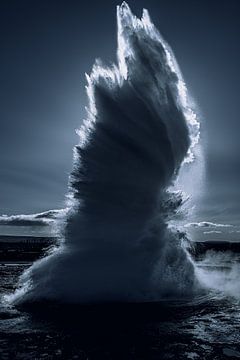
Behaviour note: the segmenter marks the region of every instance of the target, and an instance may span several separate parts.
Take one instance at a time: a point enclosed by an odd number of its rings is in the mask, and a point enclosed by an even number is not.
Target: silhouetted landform
[[[17,261],[22,261],[31,262],[36,260],[44,256],[48,250],[57,244],[57,237],[47,237],[25,236],[20,236],[0,235],[0,262]],[[216,241],[206,241],[202,242],[189,242],[187,248],[188,251],[196,260],[202,257],[207,251],[224,252],[230,251],[234,253],[240,253],[240,242]]]
[[[17,261],[27,261],[31,262],[36,260],[39,258],[44,256],[49,249],[53,246],[57,244],[57,237],[45,237],[23,236],[6,236],[0,235],[0,262]]]
[[[189,247],[188,248],[189,253],[196,259],[201,258],[207,251],[224,252],[230,251],[234,253],[240,253],[240,242],[219,241],[206,241],[202,242],[191,242]]]

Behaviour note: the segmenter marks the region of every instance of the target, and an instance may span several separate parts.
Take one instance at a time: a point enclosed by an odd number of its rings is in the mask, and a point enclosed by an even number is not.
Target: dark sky
[[[119,1],[31,0],[2,0],[0,6],[1,55],[0,60],[0,173],[0,213],[30,213],[63,207],[64,197],[67,187],[68,176],[72,166],[72,149],[79,139],[75,133],[85,115],[85,106],[87,102],[85,92],[85,72],[89,72],[96,56],[107,62],[115,60],[116,42],[116,21],[115,8]],[[206,181],[201,208],[206,218],[237,222],[240,209],[240,143],[239,139],[240,129],[239,115],[240,97],[240,75],[239,71],[240,57],[240,2],[236,0],[219,1],[211,0],[194,1],[164,0],[128,0],[133,12],[140,16],[142,7],[147,7],[155,24],[173,49],[191,93],[200,109],[203,132],[202,137],[206,160]]]

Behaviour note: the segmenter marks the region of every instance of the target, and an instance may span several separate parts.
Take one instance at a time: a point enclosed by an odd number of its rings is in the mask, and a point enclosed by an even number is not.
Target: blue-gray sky
[[[116,44],[116,6],[120,2],[106,0],[100,1],[50,0],[12,0],[0,2],[0,10],[1,55],[0,60],[0,125],[0,214],[33,213],[64,206],[64,196],[66,192],[68,176],[72,166],[72,148],[79,141],[75,133],[85,115],[85,106],[87,102],[85,91],[85,72],[89,72],[95,58],[99,57],[108,63],[115,60]],[[240,3],[236,0],[221,1],[213,0],[194,1],[162,0],[133,0],[128,3],[138,16],[144,6],[148,9],[154,22],[174,51],[188,86],[201,111],[202,135],[206,161],[206,183],[201,205],[201,216],[211,221],[237,223],[240,209],[240,155],[239,89],[240,79],[239,69],[240,59]]]

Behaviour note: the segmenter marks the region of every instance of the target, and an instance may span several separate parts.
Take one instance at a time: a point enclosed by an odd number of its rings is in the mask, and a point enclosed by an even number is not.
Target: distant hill
[[[206,253],[207,251],[224,252],[230,251],[234,253],[240,253],[240,242],[220,241],[214,241],[190,242],[189,240],[188,244],[187,249],[192,256],[196,258],[200,257]]]
[[[57,237],[39,236],[18,236],[4,235],[0,235],[0,243],[36,243],[44,243],[49,244],[56,243],[57,241]]]
[[[45,256],[48,250],[55,245],[57,245],[58,242],[56,237],[44,237],[22,236],[0,236],[0,263],[11,262],[20,262],[24,261],[31,262],[36,260],[41,257]]]

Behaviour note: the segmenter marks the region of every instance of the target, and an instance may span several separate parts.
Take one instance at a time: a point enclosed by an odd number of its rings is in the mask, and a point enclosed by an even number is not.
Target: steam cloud
[[[194,290],[195,279],[193,267],[181,245],[179,233],[168,226],[168,221],[172,220],[182,202],[181,193],[169,191],[183,162],[193,161],[193,147],[198,142],[199,126],[196,117],[189,104],[185,85],[172,52],[150,20],[147,10],[143,10],[142,19],[135,18],[125,1],[117,10],[118,36],[117,64],[108,69],[98,59],[87,79],[87,91],[89,99],[87,117],[79,131],[80,141],[74,150],[74,164],[69,186],[68,209],[62,231],[62,246],[52,254],[36,263],[23,275],[19,290],[8,298],[13,302],[18,303],[45,299],[68,302],[115,301],[134,301],[157,300],[165,296],[184,296]]]

